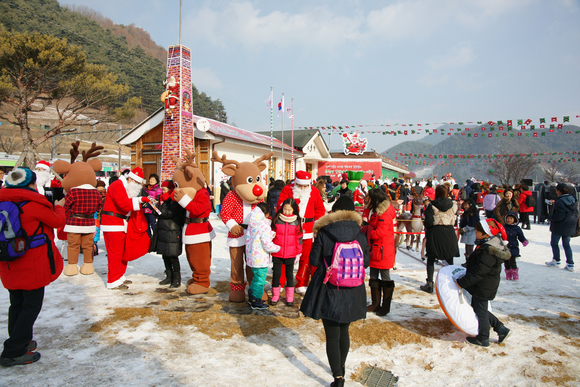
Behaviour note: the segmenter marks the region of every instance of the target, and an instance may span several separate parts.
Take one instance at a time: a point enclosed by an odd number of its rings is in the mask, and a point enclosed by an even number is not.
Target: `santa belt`
[[[185,224],[196,223],[204,223],[208,221],[210,219],[207,217],[203,217],[205,218],[186,218],[185,220]]]
[[[73,214],[69,216],[72,218],[85,219],[92,219],[94,218],[94,214]]]
[[[302,223],[314,222],[315,220],[315,218],[313,217],[311,218],[302,218]]]
[[[102,214],[105,215],[116,217],[125,220],[129,220],[129,216],[116,213],[115,213],[111,211],[102,211]]]

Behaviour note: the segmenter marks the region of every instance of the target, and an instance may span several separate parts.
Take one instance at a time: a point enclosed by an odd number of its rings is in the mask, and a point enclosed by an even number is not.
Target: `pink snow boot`
[[[270,305],[274,306],[275,305],[278,303],[280,296],[281,287],[279,286],[277,287],[272,287],[272,297],[270,303]]]
[[[286,296],[287,306],[291,307],[294,306],[294,301],[293,303],[294,297],[294,292],[295,288],[293,287],[286,287]]]
[[[518,271],[519,269],[515,268],[517,269],[512,269],[512,280],[519,280],[519,275]]]
[[[506,280],[512,280],[513,278],[513,270],[511,269],[505,269],[506,275]]]

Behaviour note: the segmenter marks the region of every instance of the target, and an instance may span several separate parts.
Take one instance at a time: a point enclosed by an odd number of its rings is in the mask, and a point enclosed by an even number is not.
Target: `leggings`
[[[164,262],[165,269],[172,272],[180,272],[180,262],[178,257],[172,256],[167,256],[163,255],[162,258]]]
[[[346,360],[349,350],[350,345],[349,328],[350,323],[338,323],[333,321],[322,319],[326,337],[326,351],[330,366],[334,377],[344,377],[345,372],[344,369]]]
[[[379,279],[379,273],[382,281],[389,281],[391,280],[390,275],[390,270],[388,269],[379,269],[370,267],[370,279]]]
[[[273,272],[272,287],[280,287],[280,280],[282,272],[282,265],[285,269],[286,287],[294,287],[293,269],[294,267],[295,258],[281,258],[273,257]]]
[[[514,256],[512,255],[508,261],[507,259],[504,263],[504,266],[506,270],[513,269],[517,269],[516,256]]]

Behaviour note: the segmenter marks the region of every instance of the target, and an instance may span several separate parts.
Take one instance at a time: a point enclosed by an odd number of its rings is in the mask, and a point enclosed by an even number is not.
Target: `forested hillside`
[[[68,43],[81,46],[86,54],[88,62],[105,65],[118,76],[119,82],[130,86],[129,97],[136,96],[142,98],[142,108],[150,114],[161,106],[160,96],[164,89],[162,83],[166,75],[165,62],[157,58],[147,54],[140,42],[146,40],[144,34],[139,34],[139,39],[127,39],[125,35],[115,36],[111,29],[104,29],[95,21],[82,14],[60,6],[56,0],[2,0],[0,4],[0,22],[6,29],[22,32],[37,32],[67,39]],[[227,122],[227,114],[220,99],[213,101],[204,92],[200,94],[194,86],[193,91],[193,109],[196,114]],[[153,41],[146,45],[152,47],[156,46]],[[128,40],[132,41],[133,46],[129,45]]]

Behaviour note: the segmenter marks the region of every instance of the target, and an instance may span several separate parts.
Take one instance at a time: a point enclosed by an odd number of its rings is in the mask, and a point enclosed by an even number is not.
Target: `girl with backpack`
[[[345,364],[350,345],[349,328],[351,322],[366,318],[366,289],[363,281],[361,285],[353,287],[335,286],[326,280],[327,267],[331,267],[336,244],[356,241],[360,245],[364,258],[364,267],[369,266],[370,256],[367,240],[360,227],[362,220],[361,216],[355,212],[354,204],[351,198],[347,196],[341,196],[333,206],[333,212],[322,217],[315,223],[313,231],[315,236],[309,260],[310,265],[317,267],[302,302],[300,310],[306,316],[317,320],[322,319],[326,337],[326,351],[334,379],[331,387],[343,387],[345,382]]]
[[[393,223],[396,216],[396,211],[392,205],[390,200],[384,192],[379,189],[373,189],[369,191],[369,198],[367,206],[367,210],[369,210],[369,226],[370,230],[367,235],[370,240],[370,246],[371,252],[369,286],[371,289],[371,296],[372,304],[367,307],[367,312],[374,312],[379,316],[386,316],[390,311],[390,306],[395,285],[390,276],[390,269],[394,268],[395,260],[395,237]],[[381,292],[382,294],[382,306],[381,303]],[[381,278],[379,281],[379,273]]]
[[[281,288],[280,285],[280,280],[282,272],[282,267],[284,267],[286,281],[286,298],[287,306],[293,306],[294,292],[293,272],[294,264],[297,256],[302,253],[302,241],[303,233],[301,225],[301,219],[297,202],[292,198],[288,198],[282,204],[272,220],[272,229],[276,234],[272,243],[281,247],[280,251],[272,254],[273,268],[272,291],[271,305],[275,305],[279,302]]]

